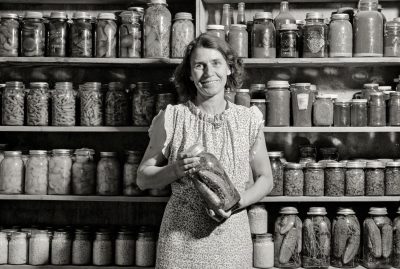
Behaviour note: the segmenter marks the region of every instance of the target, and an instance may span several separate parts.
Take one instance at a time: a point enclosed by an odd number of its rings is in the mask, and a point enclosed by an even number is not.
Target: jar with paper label
[[[303,34],[303,58],[321,58],[328,57],[328,26],[324,22],[324,18],[322,13],[316,12],[310,12],[306,14],[306,25],[304,25]]]
[[[90,236],[90,232],[86,230],[78,229],[76,231],[75,229],[75,234],[74,239],[72,243],[72,264],[75,265],[87,265],[91,264],[92,260],[92,242]]]
[[[112,13],[99,13],[97,18],[96,27],[96,58],[113,58],[117,57],[117,31],[116,16]]]
[[[66,149],[52,149],[52,155],[49,162],[49,177],[48,190],[48,194],[64,194],[66,195],[71,193],[71,179],[72,161],[71,154],[70,150]]]
[[[306,168],[304,175],[304,195],[307,196],[323,196],[324,194],[324,165],[321,163],[315,163],[309,162],[311,163],[307,163]]]
[[[312,116],[311,118],[313,94],[310,89],[310,83],[296,83],[292,89],[292,102],[293,124],[295,126],[308,127],[312,127]]]
[[[389,111],[389,124],[392,126],[400,126],[400,91],[390,92]]]
[[[43,22],[43,14],[40,12],[29,11],[25,13],[25,16],[22,22],[21,37],[21,56],[25,56],[29,57],[36,56],[45,56],[45,26]]]
[[[385,195],[400,195],[400,162],[398,161],[390,161],[386,163],[385,176]]]
[[[171,58],[184,58],[186,48],[189,43],[193,40],[195,36],[194,29],[192,14],[184,12],[179,12],[175,14],[174,22],[172,27],[171,36]]]
[[[289,24],[282,24],[280,29],[279,30],[279,36],[278,53],[278,57],[283,58],[298,58],[299,56],[299,31],[297,25],[293,23]]]
[[[268,81],[267,85],[267,89],[265,97],[268,102],[267,111],[267,126],[290,126],[290,96],[289,85],[288,81]]]
[[[80,99],[80,126],[103,126],[103,93],[101,90],[101,82],[87,82],[82,86],[81,85],[79,95]]]
[[[132,107],[132,117],[134,126],[149,126],[154,116],[155,104],[155,97],[153,92],[151,88],[151,82],[137,82],[136,85],[131,83],[131,88],[133,91],[132,102],[133,100]]]
[[[63,230],[59,230],[54,232],[53,237],[51,243],[51,264],[54,265],[67,265],[71,264],[71,258],[72,242],[71,237],[67,231]]]
[[[45,265],[49,263],[50,259],[50,238],[49,234],[47,230],[38,230],[33,233],[30,237],[29,242],[29,264],[34,265]]]
[[[206,29],[207,30],[207,34],[213,35],[224,40],[225,40],[225,29],[223,25],[219,25],[209,24]]]
[[[298,163],[288,163],[285,165],[284,176],[284,195],[287,196],[303,196],[304,180],[303,165]]]
[[[5,194],[19,194],[23,193],[24,166],[22,160],[20,151],[5,151],[5,157],[0,165],[0,193]]]
[[[94,161],[95,150],[82,148],[75,151],[75,160],[72,166],[72,194],[79,195],[91,195],[95,193],[96,175],[96,165]]]
[[[159,93],[156,95],[155,110],[155,115],[159,115],[158,114],[161,110],[165,110],[168,105],[171,104],[171,105],[175,103],[175,95],[172,93]]]
[[[50,16],[49,24],[49,28],[47,32],[47,56],[54,57],[63,57],[67,56],[67,41],[68,27],[67,16],[65,12],[61,12],[53,11]]]
[[[253,234],[263,234],[267,233],[268,229],[268,213],[263,204],[253,204],[255,205],[251,205],[248,211],[248,215],[250,227],[250,232]]]
[[[128,97],[123,86],[121,82],[110,82],[108,85],[108,90],[106,94],[105,101],[105,126],[124,126],[128,125]]]
[[[252,46],[251,55],[252,58],[276,58],[276,32],[275,27],[273,23],[273,18],[271,12],[257,12],[254,17],[254,22],[251,34],[251,42]]]
[[[2,124],[12,126],[24,126],[24,120],[25,114],[24,110],[25,102],[25,96],[24,83],[17,81],[10,81],[6,82],[6,86],[2,95]]]
[[[384,196],[385,194],[385,166],[382,162],[374,161],[368,161],[366,165],[365,174],[365,194],[368,196]]]
[[[368,125],[371,126],[386,126],[386,106],[382,92],[374,92],[370,94],[369,106],[368,111]]]
[[[116,238],[115,243],[115,264],[119,266],[133,266],[134,264],[134,260],[135,256],[133,255],[135,252],[135,245],[136,245],[134,233],[131,231],[119,231]]]
[[[353,43],[353,33],[352,26],[349,20],[349,14],[332,14],[332,20],[329,26],[329,57],[352,57]]]
[[[246,29],[246,25],[240,24],[231,24],[230,29],[228,37],[228,42],[231,46],[234,51],[236,52],[238,57],[243,58],[247,58],[248,56],[248,34]]]
[[[24,232],[13,232],[10,236],[9,244],[8,259],[8,264],[15,265],[20,265],[27,264],[28,260],[28,245],[27,234]]]
[[[282,196],[283,194],[283,187],[284,165],[281,160],[281,152],[279,151],[269,151],[268,154],[272,171],[273,177],[273,187],[272,191],[267,195],[271,196]]]
[[[49,122],[49,117],[48,113],[49,105],[48,107],[49,101],[49,88],[48,83],[44,82],[30,82],[30,89],[27,95],[27,125],[32,126],[47,126]]]
[[[142,34],[142,27],[141,27],[139,14],[133,11],[124,11],[120,13],[121,20],[121,24],[119,28],[119,54],[118,54],[120,58],[140,58],[142,53],[142,44],[141,40]]]
[[[264,234],[257,234],[253,235],[253,266],[257,268],[272,268],[274,264],[273,260],[274,254],[274,244],[272,236],[272,234],[266,233]]]
[[[354,99],[352,100],[351,109],[351,126],[354,127],[367,126],[368,120],[368,113],[367,100],[365,99]]]
[[[343,101],[336,101],[334,104],[334,117],[333,122],[335,127],[349,127],[351,124],[351,102]]]
[[[345,195],[348,196],[361,196],[365,195],[365,175],[364,171],[365,165],[363,162],[355,161],[349,161],[346,165],[346,180],[345,187],[346,185]]]
[[[384,56],[387,57],[399,57],[400,55],[400,22],[393,21],[389,21],[391,22],[386,23],[385,27],[384,38]]]
[[[135,264],[137,266],[148,266],[146,267],[154,266],[156,253],[156,242],[154,232],[151,231],[148,227],[144,226],[143,226],[139,228],[139,230],[136,241]]]
[[[29,150],[29,158],[26,165],[25,172],[25,194],[42,195],[46,195],[48,187],[48,162],[47,151],[43,150]]]
[[[100,160],[97,165],[97,172],[96,193],[99,195],[118,195],[120,192],[120,182],[121,178],[120,173],[121,173],[119,163],[117,157],[117,152],[100,152]]]
[[[72,19],[73,23],[70,25],[69,38],[69,57],[92,57],[93,53],[93,35],[92,37],[93,28],[91,22],[91,18],[90,14],[86,12],[79,11],[73,13],[73,17]]]
[[[18,15],[14,13],[6,13],[1,16],[0,25],[0,37],[3,41],[0,45],[0,57],[17,57],[19,50],[18,51],[19,45],[19,30],[20,26],[19,24]]]
[[[313,105],[313,122],[315,126],[331,126],[333,125],[333,121],[334,107],[333,102],[330,96],[320,95],[321,96],[316,96],[316,100]]]
[[[123,194],[129,196],[135,196],[140,195],[144,192],[138,187],[137,182],[137,171],[143,155],[143,152],[139,151],[126,151],[127,157],[127,159],[124,165],[123,176]]]
[[[236,91],[235,100],[235,104],[237,105],[241,105],[246,107],[250,107],[250,102],[251,98],[249,93],[249,89],[239,89]]]
[[[52,126],[75,126],[75,109],[76,99],[75,101],[76,94],[73,88],[72,82],[56,82],[54,91],[52,94]]]
[[[108,231],[98,231],[97,233],[96,231],[95,239],[93,243],[93,265],[98,266],[102,266],[111,265],[113,261],[113,245],[111,233]]]
[[[330,162],[326,163],[324,178],[325,176],[325,196],[344,196],[345,194],[345,165],[342,163]]]
[[[266,119],[266,100],[264,99],[251,99],[250,102],[250,106],[254,106],[258,108],[260,110],[261,114],[262,112],[264,123]]]
[[[7,233],[3,232],[0,232],[0,264],[7,264],[8,260],[8,249],[9,241],[8,243]]]

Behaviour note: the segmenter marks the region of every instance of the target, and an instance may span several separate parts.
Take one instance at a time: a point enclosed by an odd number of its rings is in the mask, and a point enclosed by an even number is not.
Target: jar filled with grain
[[[285,165],[284,174],[284,195],[287,196],[302,196],[303,194],[304,180],[303,165],[298,163],[288,163]]]
[[[275,151],[269,151],[268,154],[272,171],[273,177],[273,187],[272,191],[267,195],[272,196],[282,196],[283,194],[284,169],[284,165],[281,160],[281,153],[283,152]]]
[[[280,216],[276,219],[274,229],[274,266],[278,268],[296,268],[300,267],[301,263],[301,257],[300,255],[302,247],[302,223],[299,217],[297,216],[298,212],[297,208],[293,207],[282,207],[279,212]],[[285,240],[283,239],[288,238]]]
[[[68,232],[64,230],[59,230],[54,232],[53,237],[51,243],[51,264],[56,265],[68,265],[71,263],[71,259],[72,241],[70,236]]]
[[[92,260],[93,265],[100,266],[104,266],[111,265],[113,262],[113,246],[112,237],[110,232],[103,230],[105,231],[100,231],[96,232],[95,239],[93,243],[93,262]]]
[[[128,125],[128,97],[126,92],[121,82],[110,82],[108,85],[108,90],[105,97],[105,126],[124,126]]]
[[[400,227],[400,207],[399,207],[396,213],[397,213],[397,217],[394,219],[393,224],[394,229],[393,232],[393,241],[394,239],[393,246],[392,263],[391,265],[395,268],[400,268],[400,229],[397,227]]]
[[[397,162],[390,162],[386,163],[385,178],[385,195],[400,195],[400,162],[396,161]]]
[[[333,122],[335,127],[349,127],[351,124],[351,103],[346,101],[336,101],[334,104],[334,118]]]
[[[325,196],[344,196],[345,192],[345,165],[342,163],[329,162],[326,164],[325,171]]]
[[[361,196],[365,195],[365,175],[364,171],[365,165],[363,162],[357,161],[349,161],[346,165],[346,182],[345,184],[346,188],[345,195],[348,196]]]
[[[120,185],[121,175],[120,166],[118,161],[116,152],[100,152],[100,160],[97,165],[97,172],[96,193],[99,195],[118,195],[120,192]]]
[[[143,194],[143,191],[138,187],[137,182],[137,171],[143,155],[143,152],[139,151],[126,151],[127,159],[124,165],[123,176],[123,194],[129,196],[135,196]]]
[[[48,107],[49,101],[49,88],[48,83],[44,82],[30,82],[30,89],[28,93],[26,98],[27,104],[27,126],[47,126],[49,123]]]
[[[307,163],[306,165],[306,169],[304,175],[304,195],[309,196],[323,196],[324,194],[324,165],[321,163]]]
[[[136,244],[135,250],[136,248],[135,259],[135,265],[138,266],[154,266],[155,261],[156,249],[156,242],[154,233],[147,227],[144,226],[140,227],[137,237]]]
[[[333,102],[330,96],[322,95],[318,96],[316,96],[316,100],[313,105],[313,122],[315,126],[329,126],[333,125],[333,117],[334,111]]]
[[[76,113],[75,112],[76,96],[76,92],[74,91],[72,82],[57,82],[55,85],[55,89],[52,93],[52,126],[74,126],[76,121],[75,120]]]
[[[367,126],[368,122],[368,116],[367,99],[354,99],[352,100],[351,109],[351,125],[352,127],[356,127]]]
[[[4,151],[5,157],[0,165],[0,193],[5,194],[19,194],[23,193],[24,167],[20,151]]]
[[[370,196],[384,196],[385,194],[385,166],[382,162],[372,161],[368,161],[366,166],[365,173],[365,195]]]
[[[0,44],[0,57],[17,57],[19,50],[19,37],[20,39],[19,30],[20,26],[17,14],[13,13],[6,13],[1,16],[0,25],[0,35],[4,41]]]
[[[25,93],[24,84],[19,81],[8,81],[2,94],[2,124],[10,126],[24,126],[25,109],[24,111],[25,103]]]
[[[132,266],[134,265],[135,251],[135,244],[136,246],[134,233],[131,231],[119,231],[117,235],[117,237],[115,241],[115,264],[119,266]]]
[[[52,149],[52,155],[49,161],[49,173],[48,194],[71,194],[71,178],[72,164],[71,151],[68,149]]]
[[[72,166],[72,193],[78,195],[90,195],[95,193],[96,175],[96,165],[94,161],[94,157],[95,151],[91,149],[82,148],[75,151],[75,160]]]
[[[288,81],[268,81],[267,86],[267,90],[265,94],[266,100],[268,100],[267,115],[267,126],[290,126],[290,98],[291,94],[289,90],[289,85]]]
[[[263,234],[267,233],[268,229],[268,213],[263,204],[255,204],[249,207],[248,213],[250,228],[250,232],[253,234]]]
[[[8,260],[8,249],[9,241],[8,243],[7,233],[3,232],[0,232],[0,264],[7,264]]]
[[[29,264],[34,265],[44,265],[49,263],[50,257],[50,238],[49,234],[47,230],[37,230],[32,233],[29,240]]]
[[[171,31],[171,58],[183,58],[185,54],[185,50],[188,44],[193,40],[195,36],[194,29],[192,14],[184,12],[179,12],[175,14],[174,22]]]
[[[8,254],[8,264],[15,265],[20,265],[27,264],[28,260],[28,247],[27,234],[24,232],[12,232],[10,236]]]
[[[90,233],[89,231],[81,229],[76,229],[74,239],[72,243],[72,264],[75,265],[87,265],[91,264],[92,260],[92,243]]]
[[[235,100],[235,104],[237,105],[241,105],[246,107],[250,107],[251,98],[249,93],[249,89],[237,89],[236,91]]]
[[[253,235],[253,266],[257,268],[272,268],[274,265],[273,259],[274,257],[274,244],[272,236],[272,234],[266,233],[264,234],[257,234]]]
[[[44,195],[47,194],[48,184],[48,160],[47,151],[43,150],[29,150],[29,158],[26,165],[25,170],[25,193],[28,194]]]
[[[132,107],[132,117],[134,126],[149,126],[154,116],[155,104],[155,96],[151,88],[151,82],[138,82],[135,84],[131,84],[130,87],[133,91],[132,102],[133,100]]]

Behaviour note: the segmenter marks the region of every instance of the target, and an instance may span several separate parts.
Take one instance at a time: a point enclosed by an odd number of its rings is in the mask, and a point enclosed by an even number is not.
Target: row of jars
[[[191,13],[182,12],[175,14],[174,23],[171,27],[171,15],[166,6],[165,0],[152,0],[145,12],[143,8],[133,7],[118,14],[122,23],[117,24],[117,16],[113,13],[99,13],[97,19],[93,20],[89,13],[80,11],[73,13],[72,22],[68,20],[66,12],[52,12],[46,21],[41,12],[26,12],[21,22],[16,13],[8,13],[1,16],[0,25],[0,36],[2,41],[0,45],[0,56],[17,56],[84,57],[113,58],[117,57],[124,58],[157,57],[166,57],[181,58],[184,54],[186,45],[194,39],[194,27]]]
[[[265,227],[259,230],[252,230],[254,250],[253,255],[254,267],[261,268],[300,268],[327,268],[331,265],[340,268],[354,268],[361,264],[367,268],[400,268],[399,242],[400,234],[398,227],[400,223],[400,217],[395,218],[393,222],[387,215],[387,208],[371,207],[368,215],[361,226],[354,210],[347,208],[339,208],[332,222],[327,218],[327,210],[323,207],[311,207],[307,213],[307,217],[303,221],[297,216],[298,210],[294,207],[284,207],[279,211],[280,215],[275,221],[273,236],[266,231],[264,219],[253,219],[253,222],[259,222],[258,227]],[[400,215],[400,207],[396,213]]]
[[[55,89],[50,91],[48,83],[44,82],[31,82],[27,91],[22,82],[14,81],[6,83],[2,96],[2,125],[23,126],[26,118],[26,125],[31,126],[47,126],[51,122],[51,126],[73,126],[77,125],[77,117],[80,117],[80,126],[124,126],[133,124],[135,126],[149,126],[154,116],[161,110],[165,109],[167,105],[175,103],[175,96],[173,93],[159,92],[155,93],[150,82],[140,82],[130,85],[129,94],[121,82],[111,82],[107,85],[106,89],[102,89],[102,84],[99,82],[87,82],[79,86],[79,91],[74,91],[72,82],[55,82]],[[162,84],[157,84],[161,90]],[[51,102],[51,111],[48,110]]]
[[[155,234],[150,227],[145,226],[141,226],[137,232],[123,228],[120,229],[115,233],[108,229],[99,229],[92,233],[90,227],[79,228],[72,231],[65,229],[61,229],[53,230],[32,228],[14,229],[3,229],[0,233],[0,264],[22,265],[26,264],[35,265],[44,265],[48,264],[55,265],[86,265],[105,266],[109,265],[130,266],[154,266],[156,251],[156,238]]]
[[[4,156],[0,154],[0,193],[5,194],[23,194],[21,193],[36,195],[67,195],[71,194],[78,195],[118,195],[135,196],[147,194],[137,187],[137,172],[143,153],[139,151],[126,151],[126,160],[122,167],[116,152],[100,152],[100,159],[96,165],[94,158],[95,151],[91,149],[76,149],[72,158],[72,151],[67,149],[53,149],[49,155],[46,150],[30,150],[25,165],[20,151],[4,151]],[[168,196],[171,190],[167,187],[163,189],[153,189],[149,191],[149,195],[156,196]]]

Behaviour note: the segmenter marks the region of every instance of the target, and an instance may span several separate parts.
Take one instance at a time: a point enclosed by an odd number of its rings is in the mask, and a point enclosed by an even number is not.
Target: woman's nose
[[[207,75],[212,74],[212,73],[214,70],[213,66],[211,64],[207,64],[205,68],[204,73]]]

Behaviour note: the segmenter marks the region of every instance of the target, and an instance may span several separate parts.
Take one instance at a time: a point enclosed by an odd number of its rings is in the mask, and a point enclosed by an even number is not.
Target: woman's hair
[[[205,33],[203,33],[189,44],[186,48],[185,54],[182,62],[176,69],[174,73],[174,81],[181,101],[193,100],[197,94],[197,89],[193,81],[190,80],[191,72],[191,67],[190,62],[192,54],[196,48],[216,49],[222,54],[228,65],[232,73],[227,78],[227,85],[225,86],[235,90],[241,87],[243,83],[244,71],[242,60],[238,58],[236,53],[227,42],[215,36]]]

